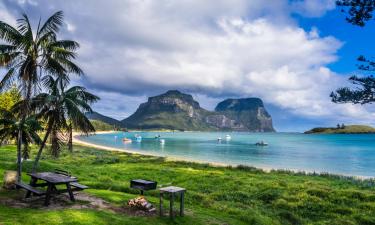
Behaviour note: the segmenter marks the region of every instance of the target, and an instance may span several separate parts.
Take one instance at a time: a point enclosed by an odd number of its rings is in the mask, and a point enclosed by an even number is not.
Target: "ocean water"
[[[79,137],[82,141],[105,146],[131,150],[136,152],[150,154],[160,156],[170,156],[190,160],[194,160],[235,165],[245,165],[266,168],[284,169],[323,172],[327,172],[337,174],[371,177],[375,177],[375,134],[313,134],[309,135],[298,133],[255,133],[233,132],[225,133],[213,132],[117,132],[113,133],[99,134]],[[268,146],[256,146],[255,143],[262,140],[268,143]],[[125,143],[121,140],[125,137],[132,139],[132,143]],[[154,137],[161,134],[161,139],[165,139],[165,143],[161,144],[159,140]],[[136,134],[142,136],[142,142],[137,142],[135,136]],[[231,136],[231,140],[227,141],[225,137],[227,134]],[[223,141],[217,141],[220,136]]]

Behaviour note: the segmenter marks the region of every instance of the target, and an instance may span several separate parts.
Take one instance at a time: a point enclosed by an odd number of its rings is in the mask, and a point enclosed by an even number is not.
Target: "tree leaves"
[[[373,17],[373,12],[375,8],[375,0],[338,0],[336,2],[338,6],[342,7],[342,12],[346,12],[348,15],[346,18],[347,21],[352,24],[357,26],[364,27],[365,26],[367,21],[371,20]],[[346,8],[350,8],[347,11]]]

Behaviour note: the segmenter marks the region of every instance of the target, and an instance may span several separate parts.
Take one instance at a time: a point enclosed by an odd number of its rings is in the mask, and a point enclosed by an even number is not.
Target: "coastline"
[[[212,166],[224,167],[231,166],[238,166],[238,164],[227,164],[223,163],[211,162],[200,160],[196,160],[183,158],[181,157],[163,156],[152,154],[142,153],[135,151],[127,149],[124,149],[95,144],[83,141],[77,138],[77,136],[81,136],[81,134],[73,132],[73,143],[81,145],[81,146],[92,147],[99,149],[108,151],[121,152],[132,154],[135,154],[147,156],[161,157],[166,159],[168,161],[178,161],[191,162],[208,164]],[[110,133],[114,133],[117,131],[99,131],[94,134],[90,134],[88,135],[103,134]],[[265,172],[269,172],[274,169],[272,168],[258,168],[257,166],[257,169],[261,169],[265,171]]]
[[[142,153],[128,149],[124,149],[95,144],[80,140],[77,136],[81,136],[82,134],[77,132],[73,132],[73,144],[77,144],[82,146],[91,147],[107,151],[120,152],[124,152],[124,153],[141,155],[148,156],[160,157],[164,158],[168,161],[178,161],[198,163],[205,164],[216,167],[226,167],[231,166],[235,167],[240,166],[247,166],[252,167],[256,169],[262,170],[264,172],[269,173],[273,171],[290,171],[296,173],[317,174],[325,174],[341,176],[348,177],[360,180],[374,179],[374,177],[368,176],[363,176],[347,174],[340,174],[332,173],[321,171],[314,171],[295,169],[279,168],[275,168],[263,166],[257,166],[238,164],[221,163],[217,162],[212,162],[201,160],[182,158],[184,157],[163,156],[152,154]],[[90,135],[114,133],[118,131],[99,131],[94,134],[88,134]]]

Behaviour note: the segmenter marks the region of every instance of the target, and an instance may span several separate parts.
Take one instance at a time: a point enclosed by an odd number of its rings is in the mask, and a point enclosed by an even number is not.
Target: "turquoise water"
[[[82,136],[80,139],[90,143],[123,149],[127,149],[141,153],[151,154],[159,156],[169,156],[193,160],[237,165],[239,164],[265,168],[286,169],[334,173],[339,174],[374,177],[375,173],[375,134],[318,134],[308,135],[296,133],[229,133],[207,132],[164,132],[160,133],[152,132],[132,132],[128,133],[120,132],[115,133],[99,134],[86,137]],[[270,144],[267,146],[256,146],[255,143],[262,140]],[[154,137],[159,134],[165,140],[165,144],[160,144],[159,140]],[[125,143],[121,140],[125,137],[133,139],[133,143]],[[142,142],[136,142],[135,137],[135,133],[142,136]],[[226,141],[225,136],[229,134],[232,140]],[[217,141],[218,137],[222,138],[221,142]]]

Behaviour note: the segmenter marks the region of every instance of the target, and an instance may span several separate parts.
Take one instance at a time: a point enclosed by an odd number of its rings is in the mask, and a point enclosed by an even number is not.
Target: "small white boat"
[[[137,142],[141,142],[142,140],[142,136],[138,136],[140,135],[136,136],[136,140]]]
[[[128,138],[123,138],[123,142],[126,143],[132,143],[132,140]]]
[[[220,137],[216,139],[218,140],[216,141],[221,142],[222,140],[222,138]]]
[[[265,141],[262,141],[258,142],[254,145],[261,146],[268,146],[268,143],[264,142]]]
[[[160,139],[159,143],[160,141],[160,144],[165,144],[165,140],[164,139]]]
[[[231,140],[231,136],[227,134],[226,137],[226,141],[230,141]]]

